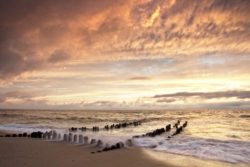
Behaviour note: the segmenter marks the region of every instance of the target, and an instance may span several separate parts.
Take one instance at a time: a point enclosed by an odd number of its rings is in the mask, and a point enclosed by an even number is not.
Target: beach
[[[183,156],[171,154],[165,154],[148,150],[144,148],[134,147],[126,148],[99,153],[95,152],[99,149],[88,145],[76,145],[63,142],[51,141],[47,141],[39,139],[16,137],[0,137],[0,167],[13,167],[17,166],[22,167],[56,167],[54,166],[66,167],[70,166],[79,167],[85,166],[92,167],[128,167],[126,166],[135,167],[205,167],[209,166],[218,167],[225,167],[223,166],[232,167],[236,165],[236,164],[227,163],[216,161],[211,161],[187,156]],[[13,133],[14,132],[0,131],[0,135],[4,136],[4,135]],[[249,164],[237,164],[237,166],[245,167]]]
[[[12,138],[0,137],[0,167],[13,167],[17,166],[22,167],[56,167],[54,166],[66,167],[70,166],[79,167],[85,166],[92,167],[107,167],[113,166],[126,167],[124,166],[136,167],[140,166],[147,167],[175,167],[169,164],[154,160],[148,156],[143,153],[141,148],[126,148],[118,150],[111,151],[103,153],[98,153],[92,154],[93,151],[97,151],[97,148],[93,147],[86,146],[80,145],[74,145],[62,142],[52,142],[44,141],[39,139],[23,138]]]
[[[0,110],[0,167],[13,166],[54,166],[125,166],[168,166],[191,167],[205,167],[209,166],[216,167],[231,167],[236,166],[245,167],[249,166],[250,158],[250,139],[248,127],[249,123],[249,117],[248,110],[244,111],[212,111],[208,110],[198,111],[94,111],[77,111],[45,110],[41,111],[31,110]],[[43,135],[38,138],[27,137],[34,132],[37,133],[39,130]],[[17,137],[5,137],[6,134]],[[180,128],[175,127],[177,122]],[[167,125],[172,128],[168,130]],[[178,134],[176,132],[181,128]],[[186,121],[189,122],[184,126]]]

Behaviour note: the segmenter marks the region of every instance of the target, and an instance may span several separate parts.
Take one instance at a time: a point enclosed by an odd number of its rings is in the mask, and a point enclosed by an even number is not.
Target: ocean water
[[[47,131],[54,130],[59,134],[68,134],[71,127],[86,127],[90,129],[94,126],[98,126],[100,129],[97,133],[90,130],[83,132],[79,130],[71,133],[90,137],[90,139],[102,140],[105,145],[111,145],[121,141],[125,143],[130,138],[135,146],[143,147],[157,151],[175,154],[191,156],[206,159],[222,161],[232,163],[250,163],[250,110],[222,110],[168,111],[81,111],[58,111],[52,110],[48,111],[42,110],[0,110],[0,130],[16,131],[20,132]],[[168,136],[176,132],[173,127],[171,131],[155,137],[131,138],[136,135],[141,135],[159,128],[165,127],[168,124],[174,125],[179,119],[181,125],[188,120],[188,125],[180,134],[168,139]],[[125,128],[109,130],[104,130],[104,126],[107,125],[135,121],[141,121],[141,126],[130,126]]]

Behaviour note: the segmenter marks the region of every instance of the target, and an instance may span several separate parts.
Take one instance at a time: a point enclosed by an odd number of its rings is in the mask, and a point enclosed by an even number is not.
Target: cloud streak
[[[147,77],[139,76],[137,77],[132,77],[128,79],[130,80],[149,80],[151,78]]]
[[[25,92],[16,91],[12,91],[10,92],[0,93],[0,98],[1,96],[0,101],[0,103],[4,103],[5,102],[10,98],[20,99],[24,100],[31,99],[31,98],[36,96],[33,94],[33,95],[29,93]]]
[[[209,99],[218,98],[230,98],[235,97],[239,99],[249,99],[250,97],[250,91],[241,91],[233,90],[235,91],[230,91],[212,92],[181,92],[169,94],[167,94],[156,95],[152,98],[157,98],[174,97],[180,98],[183,97],[197,97]]]

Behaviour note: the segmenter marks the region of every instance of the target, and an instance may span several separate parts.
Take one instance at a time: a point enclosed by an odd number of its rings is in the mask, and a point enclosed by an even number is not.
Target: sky
[[[44,0],[40,1],[28,0],[0,0],[0,108],[19,109],[139,109],[250,109],[250,0],[125,0]]]

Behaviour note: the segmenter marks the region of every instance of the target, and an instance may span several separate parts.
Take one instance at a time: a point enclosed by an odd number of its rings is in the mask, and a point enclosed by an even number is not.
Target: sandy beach
[[[232,167],[236,165],[242,167],[246,167],[248,164],[233,164],[216,161],[205,160],[187,156],[182,156],[151,151],[144,148],[133,147],[120,149],[101,153],[97,153],[98,148],[85,145],[76,145],[63,142],[49,141],[38,139],[18,137],[0,137],[0,167],[34,167],[32,166],[40,167],[66,167],[70,166],[79,167],[85,166],[90,167],[117,167],[115,166],[124,167],[128,166],[131,167],[203,167],[211,166],[216,167]],[[5,134],[10,134],[14,132],[0,131],[0,136],[5,136]]]
[[[174,166],[158,161],[154,160],[149,156],[144,154],[141,148],[128,148],[101,153],[92,154],[91,151],[97,151],[97,148],[87,146],[79,145],[74,145],[66,143],[60,142],[52,142],[44,141],[39,139],[23,138],[12,138],[0,137],[0,167],[13,167],[17,166],[22,167],[46,167],[54,167],[58,166],[63,167],[70,167],[68,166],[80,167],[84,166],[91,167],[119,166],[120,167],[126,166],[135,167],[143,166],[144,167],[169,167]]]

